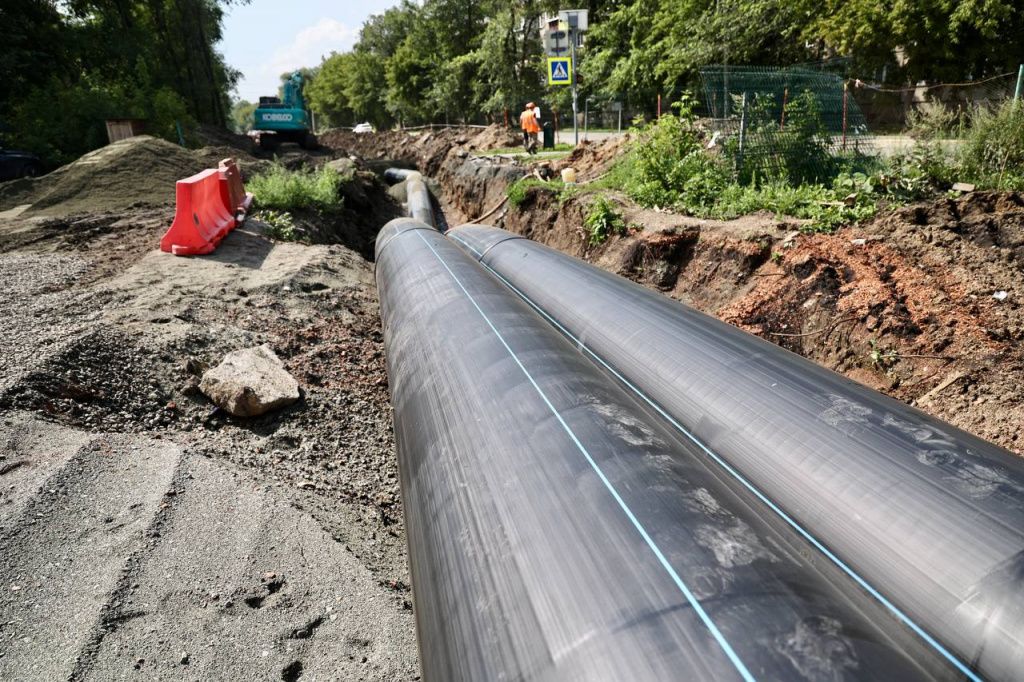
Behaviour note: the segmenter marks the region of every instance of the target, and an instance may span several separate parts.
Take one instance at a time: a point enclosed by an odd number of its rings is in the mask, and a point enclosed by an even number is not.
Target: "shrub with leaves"
[[[706,152],[702,143],[702,135],[695,122],[692,100],[686,97],[676,105],[677,113],[664,116],[646,129],[626,160],[618,167],[619,173],[613,172],[621,181],[630,197],[641,205],[649,207],[676,207],[692,212],[701,212],[713,204],[717,195],[730,181],[729,170],[722,160]]]
[[[627,227],[625,222],[621,215],[616,209],[614,204],[604,196],[599,196],[591,205],[584,223],[588,233],[588,240],[591,245],[598,245],[604,243],[612,234],[625,234]]]
[[[907,135],[919,140],[935,140],[951,136],[963,123],[963,118],[961,114],[950,109],[940,102],[925,102],[917,108],[910,111],[907,117],[908,128]]]
[[[332,209],[341,208],[342,198],[339,191],[343,181],[342,176],[332,168],[324,167],[311,171],[307,170],[291,171],[276,163],[267,172],[257,175],[247,183],[247,188],[252,192],[259,207],[286,211],[305,208]]]
[[[297,235],[291,214],[285,211],[279,211],[271,209],[265,209],[260,211],[253,217],[267,225],[266,235],[274,239],[281,241],[296,241]]]

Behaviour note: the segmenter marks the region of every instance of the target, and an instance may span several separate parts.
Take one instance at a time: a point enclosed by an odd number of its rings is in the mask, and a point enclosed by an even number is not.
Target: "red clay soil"
[[[723,319],[777,343],[1019,453],[1024,452],[1024,351],[1024,312],[1020,282],[1024,261],[1024,203],[1017,194],[973,194],[956,201],[946,199],[897,211],[864,226],[845,229],[831,235],[802,236],[751,275],[753,287],[714,312]]]

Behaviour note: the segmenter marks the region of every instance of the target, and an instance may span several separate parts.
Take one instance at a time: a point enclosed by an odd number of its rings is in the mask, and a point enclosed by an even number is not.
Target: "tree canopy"
[[[590,30],[579,56],[580,94],[600,100],[622,100],[649,109],[659,93],[670,98],[696,85],[700,67],[711,64],[783,66],[843,56],[860,77],[885,79],[889,85],[977,79],[1014,70],[1024,52],[1024,13],[1015,10],[1011,0],[688,0],[593,0],[574,4],[590,9]],[[419,4],[406,1],[366,21],[354,50],[326,58],[311,97],[312,106],[334,125],[348,125],[366,119],[380,126],[398,122],[499,120],[505,108],[517,111],[524,101],[538,98],[564,109],[568,107],[568,92],[544,85],[539,30],[544,17],[558,11],[559,3],[542,0],[425,0]]]
[[[572,4],[590,10],[590,28],[576,65],[582,97],[598,101],[622,100],[630,109],[651,111],[659,93],[670,101],[696,86],[700,67],[711,64],[780,66],[843,57],[855,76],[898,85],[978,79],[1015,70],[1024,53],[1024,15],[1011,0],[591,0]],[[52,162],[66,161],[105,142],[104,117],[145,118],[150,133],[177,140],[177,123],[187,130],[196,123],[245,127],[246,106],[232,106],[227,96],[239,76],[215,50],[228,7],[249,0],[27,0],[0,4],[0,103],[0,133],[5,143],[33,150]],[[401,0],[396,6],[367,20],[353,49],[306,66],[308,101],[322,123],[345,126],[368,120],[381,128],[396,123],[501,121],[506,110],[514,116],[528,99],[565,111],[570,107],[568,88],[546,86],[540,36],[543,19],[560,9],[557,0]]]
[[[220,38],[225,7],[249,0],[25,0],[0,5],[0,33],[5,47],[0,53],[0,111],[6,143],[34,151],[54,163],[68,160],[105,143],[104,118],[141,118],[147,121],[147,132],[177,140],[177,123],[187,128],[199,123],[226,126],[231,110],[228,94],[238,77],[213,47]]]

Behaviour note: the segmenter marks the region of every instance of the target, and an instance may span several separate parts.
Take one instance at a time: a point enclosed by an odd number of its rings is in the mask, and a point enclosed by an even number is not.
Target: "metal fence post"
[[[747,93],[743,91],[741,103],[741,111],[738,148],[737,161],[737,173],[742,172],[744,151],[746,134],[747,118]]]
[[[1021,64],[1019,68],[1014,98],[1015,103],[1021,98],[1022,92],[1022,87],[1024,87],[1024,64]]]
[[[848,106],[848,83],[844,81],[843,88],[842,113],[842,149],[845,153],[847,146],[847,124],[848,116],[847,118]]]

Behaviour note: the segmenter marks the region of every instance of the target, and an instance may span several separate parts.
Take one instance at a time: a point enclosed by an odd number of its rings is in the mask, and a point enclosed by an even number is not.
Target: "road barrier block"
[[[208,169],[176,183],[176,214],[172,225],[162,238],[160,244],[161,250],[178,255],[201,255],[211,253],[230,230],[236,226],[235,209],[230,208],[226,200],[228,180],[224,180],[221,169]],[[239,176],[238,185],[242,185]]]
[[[253,194],[245,192],[239,169],[234,159],[229,158],[219,161],[218,168],[222,182],[222,194],[225,204],[232,212],[238,222],[243,222],[253,199]]]

